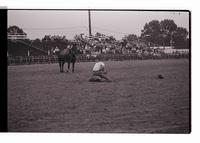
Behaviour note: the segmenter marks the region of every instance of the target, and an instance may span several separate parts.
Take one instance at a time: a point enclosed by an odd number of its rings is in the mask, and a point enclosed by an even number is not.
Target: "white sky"
[[[42,38],[46,35],[65,35],[68,39],[72,39],[76,34],[85,33],[85,35],[88,35],[88,11],[79,11],[75,10],[71,11],[67,10],[8,10],[8,26],[16,25],[23,29],[25,33],[27,33],[28,38],[33,39],[38,38]],[[99,32],[108,35],[113,35],[115,38],[120,39],[127,34],[135,34],[140,36],[142,30],[145,24],[153,20],[158,20],[160,21],[166,19],[173,19],[178,26],[186,28],[189,30],[189,12],[157,11],[91,11],[91,16],[92,34]]]

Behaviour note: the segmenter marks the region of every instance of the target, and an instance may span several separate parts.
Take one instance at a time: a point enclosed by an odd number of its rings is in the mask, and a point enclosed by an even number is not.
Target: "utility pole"
[[[88,10],[89,22],[89,36],[92,36],[91,29],[91,21],[90,10]]]

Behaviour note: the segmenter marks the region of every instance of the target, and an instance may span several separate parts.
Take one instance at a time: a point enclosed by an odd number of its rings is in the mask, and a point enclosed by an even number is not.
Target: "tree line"
[[[158,20],[153,20],[150,22],[145,24],[144,28],[141,32],[141,34],[140,38],[157,44],[165,46],[173,46],[176,48],[189,48],[189,40],[188,35],[189,33],[186,28],[180,27],[177,26],[173,20],[166,19],[164,20],[159,22]]]

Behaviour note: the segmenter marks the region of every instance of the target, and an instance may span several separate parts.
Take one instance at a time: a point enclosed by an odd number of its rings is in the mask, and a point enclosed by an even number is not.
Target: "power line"
[[[63,27],[57,28],[59,27],[55,28],[22,28],[22,29],[30,31],[49,31],[60,30],[69,31],[70,32],[71,30],[72,32],[77,30],[75,29],[81,29],[88,30],[88,27],[84,26],[75,26],[73,27]],[[125,33],[125,35],[129,33],[127,33],[121,32],[108,29],[100,27],[94,26],[93,27],[93,28],[103,30],[101,31],[105,31],[118,34],[124,35]]]
[[[57,33],[58,34],[62,31],[63,34],[68,35],[68,33],[86,33],[87,31],[87,27],[85,26],[81,26],[83,27],[75,27],[71,28],[73,27],[69,28],[70,27],[66,28],[54,28],[48,29],[50,28],[45,29],[39,28],[41,29],[30,29],[30,33],[29,31],[28,34],[34,34],[40,32],[45,32],[49,33],[50,32]]]
[[[61,30],[74,29],[79,29],[86,28],[86,26],[75,26],[73,27],[62,27],[58,28],[60,27],[54,28],[21,28],[24,30],[28,30],[32,31],[37,30],[35,31],[40,30],[38,31],[42,30],[40,31],[47,30]]]
[[[105,31],[109,32],[123,35],[127,35],[128,33],[121,32],[108,29],[94,26],[94,28],[99,29],[103,31]]]
[[[86,32],[86,30],[73,30],[67,31],[69,30],[63,30],[63,33],[69,33],[80,32],[84,32],[82,31]],[[30,31],[32,32],[28,32],[28,34],[39,33],[36,31]],[[56,33],[56,31],[52,31],[52,32]],[[46,32],[50,32],[51,31],[46,31]],[[45,31],[40,31],[43,32]]]
[[[63,28],[65,27],[59,28],[41,28],[35,29],[37,28],[31,28],[33,29],[29,28],[29,29],[30,31],[26,33],[31,34],[33,34],[41,32],[42,33],[46,33],[43,35],[48,35],[49,31],[50,32],[52,33],[50,34],[51,36],[53,32],[53,35],[57,34],[59,35],[62,30],[63,35],[69,35],[71,32],[71,34],[74,33],[78,34],[79,33],[87,33],[87,28],[86,26],[82,26],[80,27],[71,27],[65,28],[67,27]],[[28,28],[26,29],[27,31],[28,29]]]

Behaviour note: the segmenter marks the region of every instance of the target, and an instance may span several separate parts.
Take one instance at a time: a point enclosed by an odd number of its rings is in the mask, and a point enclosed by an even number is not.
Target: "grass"
[[[188,133],[190,130],[190,124],[189,83],[189,59],[179,59],[177,60],[149,60],[115,61],[109,61],[105,62],[109,77],[115,81],[111,83],[93,83],[88,81],[92,73],[94,62],[82,63],[77,63],[75,69],[75,73],[60,73],[59,68],[57,64],[34,65],[14,66],[8,66],[8,130],[11,132],[62,132],[115,133]],[[165,79],[157,78],[160,73]],[[67,67],[65,64],[65,72]]]

